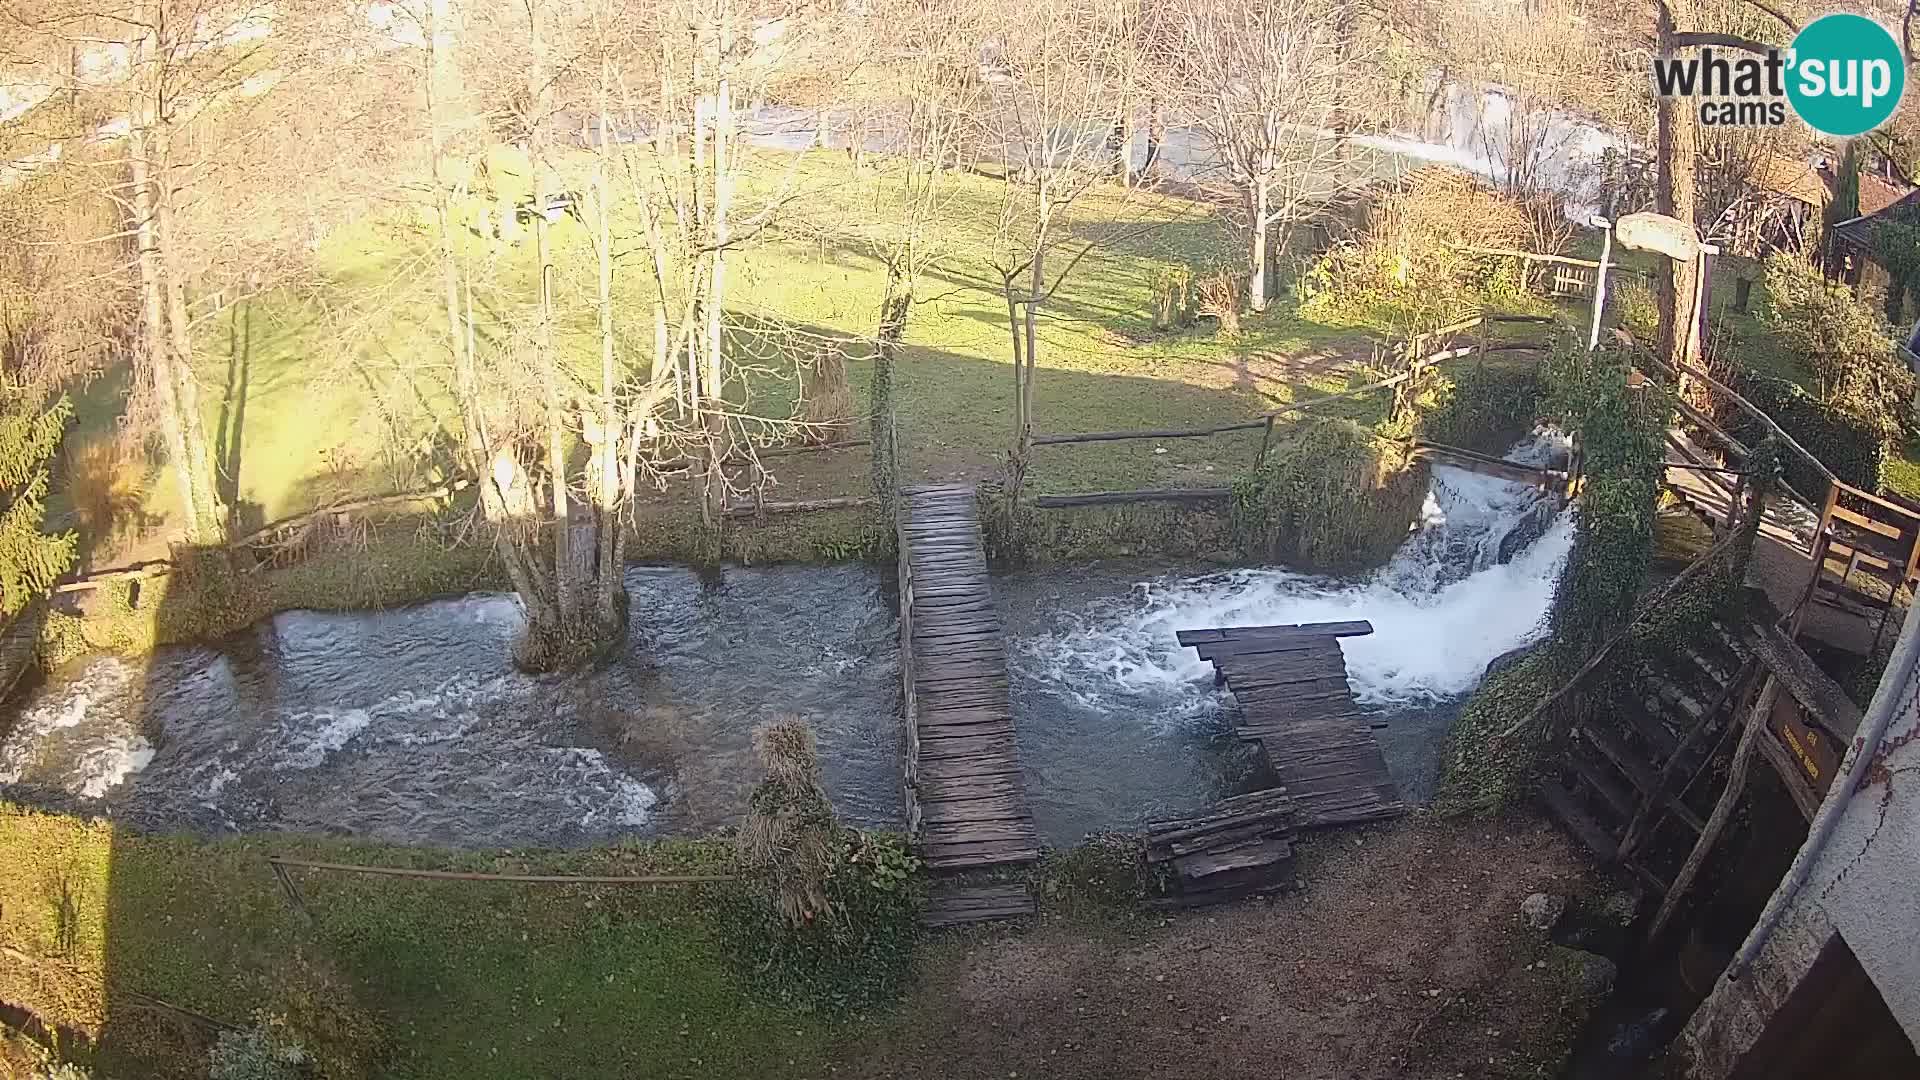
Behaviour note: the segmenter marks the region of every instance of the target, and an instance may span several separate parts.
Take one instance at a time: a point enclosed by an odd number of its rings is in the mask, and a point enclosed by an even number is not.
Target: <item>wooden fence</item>
[[[1233,432],[1260,430],[1263,437],[1251,467],[1257,470],[1263,465],[1271,447],[1276,424],[1284,418],[1296,420],[1313,414],[1329,405],[1400,387],[1443,363],[1471,356],[1483,357],[1500,352],[1543,352],[1546,346],[1530,343],[1492,342],[1487,339],[1487,329],[1500,324],[1546,324],[1554,321],[1551,317],[1481,313],[1409,338],[1396,352],[1407,359],[1405,370],[1366,384],[1266,411],[1249,420],[1192,428],[1141,429],[1036,435],[1030,439],[1030,446],[1059,446],[1141,439],[1205,438]],[[1151,502],[1200,502],[1223,499],[1230,493],[1226,487],[1121,490],[1035,496],[1033,505],[1041,509]],[[1459,335],[1480,330],[1478,342],[1455,346]]]

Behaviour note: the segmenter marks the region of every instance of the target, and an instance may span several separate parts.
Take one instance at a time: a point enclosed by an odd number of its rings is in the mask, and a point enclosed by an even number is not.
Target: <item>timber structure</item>
[[[973,489],[963,484],[903,489],[898,513],[901,661],[905,708],[904,792],[909,834],[930,872],[947,875],[1026,865],[1042,854],[1017,758],[1004,639],[991,593]],[[1031,913],[1032,901],[1005,888],[950,881],[938,884],[928,914],[929,924],[944,925]]]
[[[1178,632],[1177,640],[1214,664],[1218,679],[1232,692],[1243,713],[1235,733],[1260,747],[1295,809],[1300,828],[1329,827],[1398,817],[1405,809],[1373,733],[1373,715],[1354,701],[1339,639],[1373,632],[1367,621],[1198,629]]]

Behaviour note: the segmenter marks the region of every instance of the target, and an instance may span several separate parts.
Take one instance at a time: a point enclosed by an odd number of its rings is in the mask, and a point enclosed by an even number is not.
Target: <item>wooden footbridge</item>
[[[1367,621],[1203,629],[1178,632],[1178,641],[1214,664],[1218,679],[1229,687],[1245,714],[1235,733],[1263,749],[1281,786],[1292,800],[1300,828],[1319,828],[1381,820],[1402,815],[1405,809],[1373,733],[1372,715],[1354,702],[1339,638],[1373,633]]]
[[[906,715],[905,794],[909,832],[931,872],[945,874],[1022,865],[1038,860],[1041,850],[1017,760],[1004,641],[991,593],[973,489],[963,484],[904,489],[898,515],[902,668]],[[942,923],[973,921],[1032,911],[1032,901],[998,886],[937,888],[928,921]]]

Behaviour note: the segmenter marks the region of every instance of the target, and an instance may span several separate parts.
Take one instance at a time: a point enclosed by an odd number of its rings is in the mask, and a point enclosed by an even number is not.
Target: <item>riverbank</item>
[[[201,1077],[209,1020],[244,1026],[257,1009],[287,1016],[331,1057],[329,1076],[666,1077],[1038,1075],[1196,1077],[1262,1075],[1531,1077],[1551,1074],[1595,996],[1596,963],[1559,949],[1521,918],[1520,903],[1533,891],[1575,897],[1597,886],[1564,837],[1527,815],[1455,824],[1418,817],[1394,825],[1312,838],[1302,845],[1302,891],[1271,901],[1162,918],[1140,912],[1123,893],[1103,893],[1064,857],[1036,877],[1042,913],[1028,923],[915,938],[916,982],[895,1004],[840,1019],[756,995],[730,957],[724,886],[562,887],[301,875],[311,925],[288,904],[264,859],[269,855],[471,870],[618,874],[703,872],[725,865],[725,841],[650,843],[571,852],[453,852],[286,834],[211,842],[137,835],[106,824],[0,808],[0,846],[17,853],[0,871],[0,999],[94,1040],[97,1076]]]

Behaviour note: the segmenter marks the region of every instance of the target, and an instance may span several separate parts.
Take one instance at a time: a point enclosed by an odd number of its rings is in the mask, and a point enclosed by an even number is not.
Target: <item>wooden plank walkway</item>
[[[909,831],[931,871],[954,871],[1022,864],[1038,860],[1041,850],[1016,756],[1004,640],[991,595],[974,494],[970,486],[950,485],[903,489],[898,520],[903,683],[905,687],[908,748],[904,759]]]
[[[1372,715],[1354,702],[1338,638],[1372,633],[1370,622],[1348,622],[1179,631],[1179,644],[1195,648],[1201,658],[1209,660],[1242,707],[1244,716],[1236,734],[1259,745],[1269,758],[1281,786],[1294,803],[1301,828],[1325,827],[1398,817],[1406,811],[1372,732]]]

